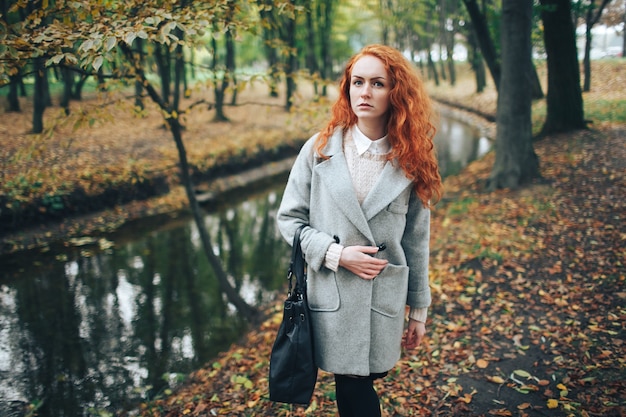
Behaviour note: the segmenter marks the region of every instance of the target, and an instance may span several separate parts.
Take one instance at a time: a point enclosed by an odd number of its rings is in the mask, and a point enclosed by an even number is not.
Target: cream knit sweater
[[[373,187],[381,173],[387,161],[386,154],[375,154],[367,150],[360,156],[351,134],[349,132],[344,141],[344,152],[345,156],[351,176],[353,185],[356,192],[359,203],[362,204],[365,198]]]

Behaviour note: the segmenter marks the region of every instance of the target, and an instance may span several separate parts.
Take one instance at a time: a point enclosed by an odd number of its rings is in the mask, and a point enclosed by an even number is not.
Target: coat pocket
[[[398,201],[393,201],[387,206],[386,210],[392,213],[397,214],[407,214],[408,210],[408,203],[406,204],[402,203]]]
[[[389,317],[395,317],[404,312],[408,288],[408,283],[409,267],[405,266],[389,264],[374,281],[373,285],[372,304],[372,310]]]
[[[313,311],[338,311],[340,304],[340,300],[338,287],[336,279],[336,273],[325,268],[309,276],[307,283],[307,296],[309,309]]]

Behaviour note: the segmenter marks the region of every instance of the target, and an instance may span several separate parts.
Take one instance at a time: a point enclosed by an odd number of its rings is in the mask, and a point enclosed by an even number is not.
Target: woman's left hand
[[[425,323],[414,320],[409,318],[409,323],[407,328],[403,336],[402,342],[402,346],[406,349],[413,349],[417,347],[422,341],[424,337],[425,333]]]

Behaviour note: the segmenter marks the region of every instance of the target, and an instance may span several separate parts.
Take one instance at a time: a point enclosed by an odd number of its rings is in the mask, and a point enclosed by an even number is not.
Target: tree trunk
[[[591,74],[590,53],[592,41],[592,37],[591,28],[589,25],[586,25],[585,36],[585,42],[583,62],[584,74],[583,91],[588,92],[590,91],[591,81]],[[591,7],[587,14],[587,18],[589,18],[589,13],[591,13]]]
[[[622,52],[622,56],[621,54],[622,59],[626,59],[626,10],[625,10],[623,18],[623,31],[622,29],[623,35],[623,39]]]
[[[440,69],[440,76],[442,81],[446,81],[447,80],[447,76],[445,64],[443,58],[443,49],[442,45],[439,45],[439,57],[438,62]]]
[[[25,98],[28,96],[25,85],[23,77],[20,76],[19,82],[19,86],[20,96],[24,98]]]
[[[533,62],[532,64],[531,72],[532,88],[532,99],[540,99],[544,98],[544,95],[540,80],[535,66]]]
[[[317,4],[323,4],[323,14],[321,11],[319,14],[320,21],[322,22],[319,32],[320,32],[320,49],[321,57],[320,62],[322,63],[321,74],[324,81],[330,81],[333,77],[332,69],[331,38],[333,19],[333,2],[337,0],[325,0]],[[327,86],[325,82],[322,91],[322,95],[327,97]]]
[[[213,118],[213,122],[224,122],[229,120],[226,116],[224,112],[225,92],[229,84],[228,79],[229,75],[227,71],[224,72],[221,80],[217,78],[219,57],[217,40],[213,36],[211,43],[213,50],[212,70],[214,79],[213,82],[214,87],[215,109],[215,114]]]
[[[217,277],[221,290],[240,313],[251,323],[257,323],[260,318],[256,308],[247,304],[230,283],[219,258],[213,251],[213,246],[198,202],[195,193],[192,179],[190,174],[191,168],[188,163],[186,151],[182,136],[183,127],[180,123],[180,111],[169,106],[158,94],[156,90],[147,80],[143,67],[136,65],[135,70],[138,78],[142,81],[149,96],[166,115],[166,121],[176,145],[178,153],[181,179],[189,202],[191,211],[203,246],[204,252]],[[127,59],[133,62],[133,52],[128,46],[119,45]]]
[[[381,24],[381,40],[382,44],[389,45],[389,18],[390,12],[393,8],[392,3],[391,5],[391,0],[380,0],[379,9],[382,15]]]
[[[42,133],[44,128],[43,117],[46,106],[46,82],[45,84],[46,77],[45,58],[39,57],[34,59],[33,63],[34,69],[34,76],[35,80],[34,84],[33,107],[32,132],[36,134]]]
[[[175,109],[179,109],[181,94],[181,85],[184,85],[184,81],[183,81],[185,69],[185,65],[183,53],[183,48],[181,44],[176,47],[175,59],[175,63],[174,78],[175,87],[173,97],[174,102],[173,106]],[[182,31],[181,34],[182,37]]]
[[[316,41],[318,38],[315,30],[315,26],[313,20],[313,15],[314,11],[311,9],[307,9],[306,16],[306,21],[307,35],[310,43],[307,45],[306,60],[306,66],[313,81],[314,93],[316,100],[319,96],[319,88],[318,79],[320,75],[316,52],[317,48]]]
[[[89,76],[85,74],[81,75],[78,81],[74,86],[74,87],[73,91],[71,95],[72,99],[79,101],[83,100],[82,99],[82,90]]]
[[[451,47],[447,47],[447,59],[448,71],[450,76],[450,80],[449,81],[451,86],[455,86],[456,84],[456,78],[455,63],[453,57],[453,52],[454,46],[452,45]]]
[[[187,67],[191,68],[195,65],[192,57],[189,61],[190,65],[187,65],[183,53],[183,62],[184,70],[182,75],[183,91],[183,97],[188,98],[192,97],[191,96],[191,90],[189,87],[189,82],[188,78],[189,76],[189,72],[190,72]],[[194,47],[190,49],[193,51]]]
[[[42,83],[43,96],[43,100],[45,105],[45,107],[52,107],[52,99],[50,89],[50,85],[48,75],[48,70],[45,66],[45,62],[44,60],[42,64],[43,72],[43,76],[41,81]]]
[[[183,80],[185,69],[185,65],[183,47],[181,44],[178,44],[174,51],[174,89],[172,93],[173,97],[173,102],[172,106],[174,110],[178,110],[180,106],[181,90],[181,84],[183,84]],[[175,34],[180,40],[184,39],[184,33],[180,29],[176,29]]]
[[[19,74],[10,76],[9,92],[7,96],[8,103],[7,112],[21,112],[19,100],[19,86],[21,79],[21,75]]]
[[[279,72],[278,65],[279,64],[278,55],[274,44],[279,35],[277,35],[278,29],[272,6],[273,2],[272,0],[258,0],[258,2],[261,7],[260,16],[262,21],[264,48],[269,69],[269,97],[278,97]],[[265,9],[266,5],[269,9]]]
[[[234,37],[235,34],[229,29],[225,34],[225,47],[226,51],[225,62],[228,75],[229,73],[229,78],[232,82],[233,86],[232,90],[233,92],[230,103],[232,106],[236,105],[237,99],[237,90],[236,67],[236,53]]]
[[[528,76],[532,68],[531,53],[532,0],[504,0],[502,7],[501,36],[502,54],[502,68],[496,120],[497,124],[496,145],[495,143],[496,157],[488,185],[489,190],[501,188],[516,188],[521,184],[539,176],[538,159],[534,151],[532,142],[531,103],[531,80]]]
[[[106,82],[104,75],[104,71],[102,67],[101,66],[98,70],[97,76],[98,84],[98,88],[100,92],[105,92],[107,91],[107,87]]]
[[[438,13],[439,15],[440,51],[441,73],[444,80],[449,79],[449,84],[453,87],[456,83],[456,75],[454,63],[455,25],[456,5],[452,2],[445,0],[440,0]],[[442,45],[446,55],[445,66],[441,50]],[[446,76],[446,70],[449,77],[448,79]]]
[[[63,91],[62,96],[60,102],[60,107],[64,109],[66,115],[70,115],[70,110],[69,106],[73,92],[74,82],[74,72],[69,68],[64,66],[61,69],[63,84]]]
[[[477,51],[478,52],[477,56],[477,60],[475,69],[476,77],[476,84],[477,88],[476,92],[479,93],[483,92],[486,86],[487,82],[487,78],[485,68],[481,54]]]
[[[501,68],[498,62],[498,58],[494,43],[490,35],[489,30],[485,16],[480,10],[476,1],[477,0],[463,0],[471,19],[473,27],[475,31],[476,37],[486,63],[489,69],[497,91],[499,89]]]
[[[195,65],[190,65],[189,69],[190,73],[191,80],[196,80],[196,69]],[[195,55],[196,49],[191,47],[190,52],[190,62],[194,63],[195,61],[196,63],[196,53]]]
[[[158,70],[161,81],[161,96],[165,103],[170,103],[171,73],[170,64],[171,64],[170,57],[169,47],[165,45],[159,45],[155,45],[154,55]]]
[[[135,95],[135,107],[140,110],[144,110],[143,95],[143,87],[142,83],[140,79],[136,78],[134,83]],[[134,42],[135,42],[134,58],[137,65],[143,67],[144,64],[143,41],[141,38],[136,38]]]
[[[587,128],[584,120],[582,95],[574,29],[571,19],[570,0],[541,0],[542,8],[541,15],[544,26],[544,42],[547,55],[548,77],[547,108],[547,115],[541,134],[549,134]]]
[[[428,55],[428,63],[427,63],[430,75],[434,80],[436,86],[439,86],[440,82],[439,80],[439,76],[438,72],[431,55],[430,49],[429,48]]]
[[[286,59],[285,73],[286,83],[286,88],[285,107],[286,111],[290,111],[293,104],[292,100],[296,90],[296,83],[295,78],[297,67],[296,36],[296,15],[292,18],[288,18],[285,24],[286,28],[286,42],[289,52]]]
[[[447,80],[446,70],[443,57],[443,49],[445,48],[447,55],[448,51],[447,46],[448,46],[447,31],[446,29],[448,16],[447,7],[447,2],[444,0],[438,0],[438,7],[437,11],[438,15],[439,51],[439,57],[438,62],[440,66],[440,72],[442,81]],[[446,60],[448,58],[446,55]]]
[[[280,74],[278,68],[278,57],[273,47],[269,46],[265,50],[272,50],[265,53],[267,53],[269,69],[269,97],[279,97],[278,87],[280,80]]]
[[[587,11],[585,17],[586,26],[585,37],[585,53],[583,62],[584,72],[584,78],[583,91],[588,92],[590,91],[591,83],[591,74],[590,53],[592,42],[592,28],[599,20],[602,15],[604,9],[611,0],[602,0],[602,3],[594,14],[595,6],[595,0],[591,0],[587,7]]]
[[[480,51],[476,38],[475,32],[470,21],[469,24],[469,29],[467,33],[469,60],[472,70],[474,71],[476,84],[476,93],[480,93],[483,92],[486,86],[486,77],[483,58]]]

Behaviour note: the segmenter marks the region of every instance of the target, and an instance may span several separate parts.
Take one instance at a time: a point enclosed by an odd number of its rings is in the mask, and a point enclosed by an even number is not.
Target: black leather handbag
[[[316,384],[318,370],[315,364],[314,355],[313,336],[306,294],[306,281],[305,262],[300,244],[300,233],[304,225],[296,231],[294,238],[290,265],[288,270],[289,292],[283,306],[283,319],[279,328],[270,356],[269,391],[271,401],[294,404],[309,404]],[[296,279],[295,286],[291,287],[294,275]]]

